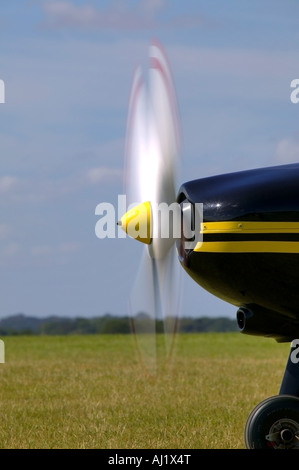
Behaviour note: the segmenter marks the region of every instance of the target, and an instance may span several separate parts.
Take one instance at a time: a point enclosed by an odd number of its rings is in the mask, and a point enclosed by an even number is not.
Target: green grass
[[[131,335],[47,336],[17,336],[5,337],[5,364],[0,364],[0,411],[1,415],[0,438],[0,448],[13,449],[25,448],[70,449],[88,448],[113,449],[244,449],[243,433],[246,420],[253,407],[265,398],[278,393],[289,350],[289,344],[278,344],[274,340],[245,336],[237,333],[178,334],[176,347],[171,365],[162,365],[154,380],[148,378],[138,359]]]

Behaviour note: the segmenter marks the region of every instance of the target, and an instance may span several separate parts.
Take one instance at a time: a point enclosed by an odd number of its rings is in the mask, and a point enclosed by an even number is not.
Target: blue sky
[[[205,1],[151,0],[73,1],[21,1],[0,2],[0,78],[5,84],[5,103],[0,105],[0,317],[22,312],[31,315],[93,316],[108,313],[120,315],[127,313],[127,301],[139,264],[142,246],[131,239],[99,239],[95,236],[96,206],[102,202],[117,203],[117,195],[123,193],[122,177],[127,107],[133,71],[136,64],[147,67],[149,43],[154,36],[163,44],[170,60],[178,98],[183,138],[181,182],[200,177],[257,167],[298,161],[299,145],[299,106],[290,101],[290,81],[299,77],[299,4],[296,0]],[[236,308],[208,294],[183,273],[182,315],[235,316]]]

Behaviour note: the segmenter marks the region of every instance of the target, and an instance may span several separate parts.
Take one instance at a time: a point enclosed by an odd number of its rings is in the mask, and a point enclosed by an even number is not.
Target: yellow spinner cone
[[[125,214],[118,223],[125,232],[131,237],[141,242],[146,244],[150,244],[152,239],[151,234],[151,207],[150,202],[146,202],[141,204],[134,207]]]

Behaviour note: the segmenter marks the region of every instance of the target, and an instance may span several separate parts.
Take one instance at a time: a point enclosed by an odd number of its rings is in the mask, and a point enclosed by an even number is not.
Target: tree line
[[[132,319],[128,316],[114,316],[109,314],[102,316],[89,318],[81,317],[77,317],[73,318],[53,316],[45,318],[39,318],[27,316],[23,314],[17,314],[0,320],[0,336],[25,334],[34,335],[58,335],[81,334],[128,334],[132,333]],[[189,317],[183,317],[178,319],[177,324],[177,331],[181,333],[214,332],[223,332],[238,331],[237,325],[235,320],[224,317],[201,317],[197,318]],[[138,331],[142,331],[146,332],[151,331],[153,325],[148,316],[144,314],[140,314],[137,318],[138,322]],[[158,320],[155,323],[155,329],[157,333],[163,332],[163,322]],[[151,324],[150,328],[147,327]]]

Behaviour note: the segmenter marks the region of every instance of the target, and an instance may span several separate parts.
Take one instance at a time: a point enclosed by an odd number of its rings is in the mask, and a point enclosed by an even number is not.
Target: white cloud
[[[281,164],[294,163],[299,162],[299,142],[292,139],[285,138],[285,139],[280,140],[278,144],[277,143],[276,158],[277,163]]]
[[[76,242],[67,242],[59,244],[58,249],[57,248],[58,253],[62,253],[65,254],[69,253],[73,253],[77,252],[80,248],[80,244]]]
[[[143,11],[146,15],[154,15],[158,13],[164,9],[166,5],[165,1],[163,0],[143,0],[139,2],[138,6],[139,10]]]
[[[8,237],[8,236],[11,232],[11,226],[9,224],[5,223],[0,223],[0,239],[2,240]]]
[[[16,177],[8,176],[2,176],[4,177],[0,177],[0,193],[8,193],[15,189],[18,181]]]
[[[111,0],[107,6],[100,5],[94,6],[89,3],[82,5],[76,5],[70,1],[66,0],[60,1],[44,1],[42,5],[44,16],[41,26],[46,29],[69,29],[85,31],[101,31],[105,30],[122,31],[139,31],[153,29],[170,28],[174,30],[196,28],[203,24],[203,16],[196,11],[191,14],[186,13],[182,16],[181,9],[170,0],[139,0],[134,2],[127,0]],[[167,15],[163,14],[167,11]]]
[[[93,186],[99,184],[103,187],[114,185],[118,185],[122,182],[123,170],[119,168],[113,168],[106,166],[101,166],[88,169],[83,168],[79,171],[71,170],[66,174],[57,178],[45,175],[41,175],[37,178],[31,175],[23,176],[22,178],[4,177],[0,178],[0,193],[2,197],[1,202],[3,204],[13,203],[14,204],[30,204],[43,203],[47,201],[62,200],[67,195],[78,195],[82,191],[87,191],[91,190]],[[0,239],[8,228],[5,224],[0,224]]]
[[[153,26],[156,15],[164,8],[165,0],[143,0],[139,1],[136,8],[131,7],[128,2],[120,1],[113,1],[109,3],[109,7],[105,7],[101,6],[97,8],[90,4],[76,5],[69,1],[47,1],[43,3],[43,8],[45,19],[43,24],[46,28],[55,29],[73,28],[86,30],[99,29],[104,30],[108,29],[131,30],[138,30]]]
[[[117,168],[101,167],[96,167],[98,168],[93,168],[88,170],[86,173],[86,181],[91,184],[94,184],[106,182],[113,181],[117,180],[118,182],[121,178],[123,173],[121,169]]]
[[[48,255],[52,254],[52,250],[50,246],[48,245],[40,245],[32,247],[31,252],[31,254],[35,257],[46,256],[50,256]]]
[[[66,254],[70,254],[74,253],[78,251],[80,247],[80,244],[76,242],[64,242],[55,246],[51,246],[47,244],[33,246],[31,249],[31,254],[35,257],[40,257],[58,255]]]
[[[19,254],[21,249],[20,243],[12,242],[7,245],[1,248],[1,258],[12,258]]]
[[[46,16],[49,24],[54,24],[58,27],[64,25],[85,26],[91,24],[95,21],[96,11],[92,5],[77,6],[68,1],[52,1],[50,2],[45,2],[43,5]]]
[[[76,254],[78,254],[81,248],[81,244],[77,242],[69,242],[53,243],[36,245],[32,246],[29,252],[29,256],[24,263],[31,265],[47,267],[52,266],[66,265],[72,262]]]

